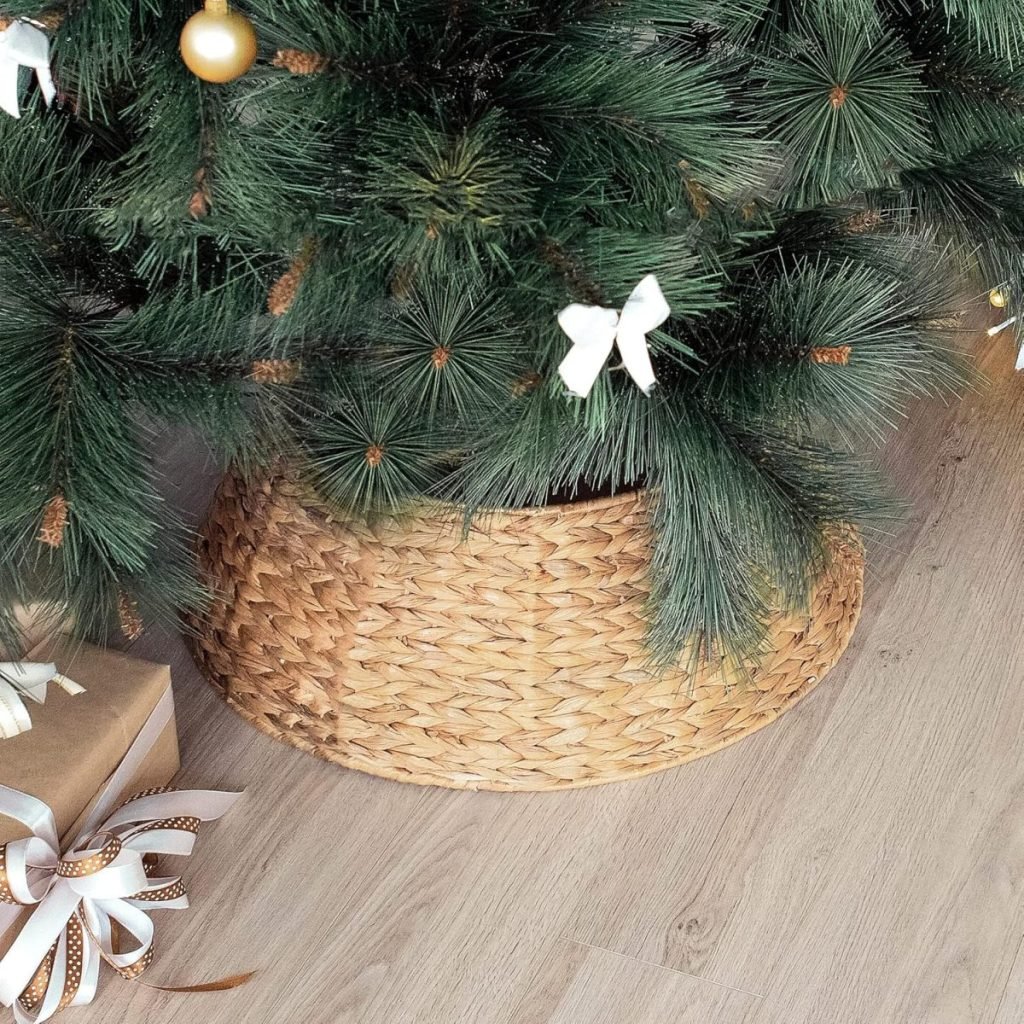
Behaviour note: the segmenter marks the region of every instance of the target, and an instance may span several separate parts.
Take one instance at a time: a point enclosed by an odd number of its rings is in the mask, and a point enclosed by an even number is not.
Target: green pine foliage
[[[653,501],[651,649],[662,664],[689,650],[742,657],[757,649],[772,604],[800,605],[828,557],[827,533],[836,523],[884,523],[892,509],[867,452],[902,418],[909,398],[954,388],[962,377],[947,334],[958,272],[1024,293],[1024,194],[1018,176],[1024,150],[1024,7],[1015,0],[522,0],[237,0],[262,40],[258,65],[230,86],[203,85],[179,61],[176,36],[198,0],[60,0],[53,61],[62,99],[44,112],[26,79],[25,118],[0,120],[0,540],[4,597],[38,594],[95,633],[110,624],[123,593],[149,608],[194,606],[199,598],[187,569],[187,544],[155,490],[144,431],[193,424],[227,457],[254,464],[283,455],[302,467],[328,500],[361,517],[393,513],[422,500],[456,503],[466,514],[647,485]],[[569,346],[555,316],[570,301],[618,308],[647,273],[656,274],[673,314],[649,339],[659,386],[645,397],[613,357],[586,401],[567,396],[556,371]],[[62,546],[36,540],[48,500],[59,493],[71,509]],[[296,379],[260,380],[254,361],[288,360]],[[2,14],[39,16],[37,0],[0,0]],[[821,348],[849,350],[846,364],[815,361]]]

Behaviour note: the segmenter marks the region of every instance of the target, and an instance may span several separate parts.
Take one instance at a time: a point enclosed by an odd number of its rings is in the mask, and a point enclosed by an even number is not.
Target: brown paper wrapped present
[[[83,686],[86,692],[72,696],[57,687],[50,688],[45,704],[31,706],[32,729],[0,743],[0,783],[36,797],[51,807],[59,834],[65,838],[80,824],[98,792],[119,763],[171,683],[169,668],[73,641],[62,637],[33,648],[26,660],[56,663],[59,671]],[[142,790],[167,785],[179,767],[178,746],[173,716],[137,772],[119,789],[119,802]],[[27,836],[27,830],[16,821],[0,815],[0,845]],[[0,936],[0,956],[4,953],[14,935]]]
[[[113,772],[157,704],[171,686],[170,668],[62,638],[35,647],[25,660],[56,663],[59,671],[84,687],[86,691],[73,697],[54,686],[43,705],[32,705],[32,730],[0,743],[0,783],[36,796],[52,808],[59,833],[65,836],[87,808],[105,780]],[[166,785],[179,768],[177,738],[172,718],[141,769],[120,794],[122,800],[142,789]],[[24,836],[24,830],[0,816],[0,844]]]
[[[85,1005],[95,999],[103,964],[127,980],[136,980],[153,963],[155,926],[149,915],[154,911],[189,907],[186,889],[181,876],[160,876],[160,856],[189,857],[202,822],[218,820],[242,794],[205,790],[181,791],[165,787],[179,766],[169,669],[61,639],[38,646],[29,655],[38,670],[72,677],[86,689],[77,695],[55,692],[37,712],[31,730],[0,743],[0,882],[0,1005],[12,1007],[19,1024],[42,1024],[67,1007]],[[246,983],[250,972],[169,991],[219,991]]]

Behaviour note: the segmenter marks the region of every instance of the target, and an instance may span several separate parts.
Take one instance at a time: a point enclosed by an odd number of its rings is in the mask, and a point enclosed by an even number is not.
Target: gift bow
[[[571,304],[558,313],[558,323],[574,344],[558,368],[560,376],[571,393],[583,399],[588,396],[613,348],[617,344],[624,365],[632,378],[646,395],[657,382],[651,364],[646,335],[664,322],[671,312],[654,274],[643,278],[630,295],[621,312],[606,307]]]
[[[152,963],[154,927],[147,910],[187,908],[188,900],[181,877],[149,877],[143,861],[147,854],[190,855],[201,821],[217,819],[229,810],[240,794],[211,791],[150,790],[139,794],[111,812],[116,794],[137,769],[170,718],[173,703],[169,690],[104,788],[75,839],[61,852],[54,817],[46,803],[19,791],[0,785],[0,812],[21,822],[32,835],[0,846],[0,936],[15,924],[24,906],[33,910],[0,964],[0,1004],[13,1006],[16,1024],[40,1024],[67,1006],[88,1004],[95,996],[102,960],[128,979],[135,979]],[[120,951],[114,939],[115,926],[138,943],[129,953]],[[229,987],[226,982],[197,988]]]
[[[42,93],[47,104],[52,102],[57,92],[50,69],[49,40],[46,34],[34,25],[19,20],[14,22],[0,34],[0,107],[13,117],[20,118],[19,97],[19,68],[23,65],[34,70]]]
[[[45,703],[48,682],[55,682],[69,694],[74,695],[85,692],[83,687],[59,673],[53,664],[22,662],[0,662],[0,739],[7,739],[31,729],[31,720],[23,698],[29,699],[39,704]]]

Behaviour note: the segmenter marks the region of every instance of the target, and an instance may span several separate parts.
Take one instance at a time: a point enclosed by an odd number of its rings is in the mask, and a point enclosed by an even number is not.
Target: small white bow
[[[650,358],[646,335],[659,326],[669,317],[671,310],[662,293],[656,277],[652,274],[644,277],[631,293],[621,312],[603,307],[571,304],[558,313],[558,323],[574,344],[559,366],[559,374],[571,393],[582,398],[587,398],[613,348],[617,344],[625,368],[644,393],[648,394],[656,382]]]
[[[85,691],[83,687],[57,672],[55,664],[20,662],[0,662],[0,739],[7,739],[31,729],[31,720],[22,698],[27,698],[41,705],[45,702],[48,682],[55,682],[71,696]]]
[[[50,71],[49,39],[43,31],[24,21],[14,21],[6,30],[0,33],[0,108],[15,118],[20,118],[19,95],[19,68],[23,66],[34,69],[40,88],[48,105],[54,100],[57,91]]]

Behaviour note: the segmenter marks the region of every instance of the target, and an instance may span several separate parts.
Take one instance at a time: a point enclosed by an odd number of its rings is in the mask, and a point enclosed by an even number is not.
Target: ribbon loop
[[[61,858],[57,866],[57,875],[67,878],[76,878],[96,874],[112,864],[122,852],[122,843],[116,835],[110,834],[99,850],[76,851]]]
[[[558,313],[558,323],[574,344],[559,366],[559,374],[572,395],[583,398],[588,396],[614,346],[618,347],[624,366],[636,384],[645,394],[649,394],[656,382],[646,335],[658,327],[669,317],[671,310],[654,275],[646,275],[630,295],[621,312],[603,307],[571,304]]]
[[[48,683],[54,682],[71,695],[85,692],[83,687],[59,673],[53,664],[22,662],[0,662],[0,739],[11,738],[31,729],[31,719],[24,702],[25,698],[41,705],[45,702]]]

